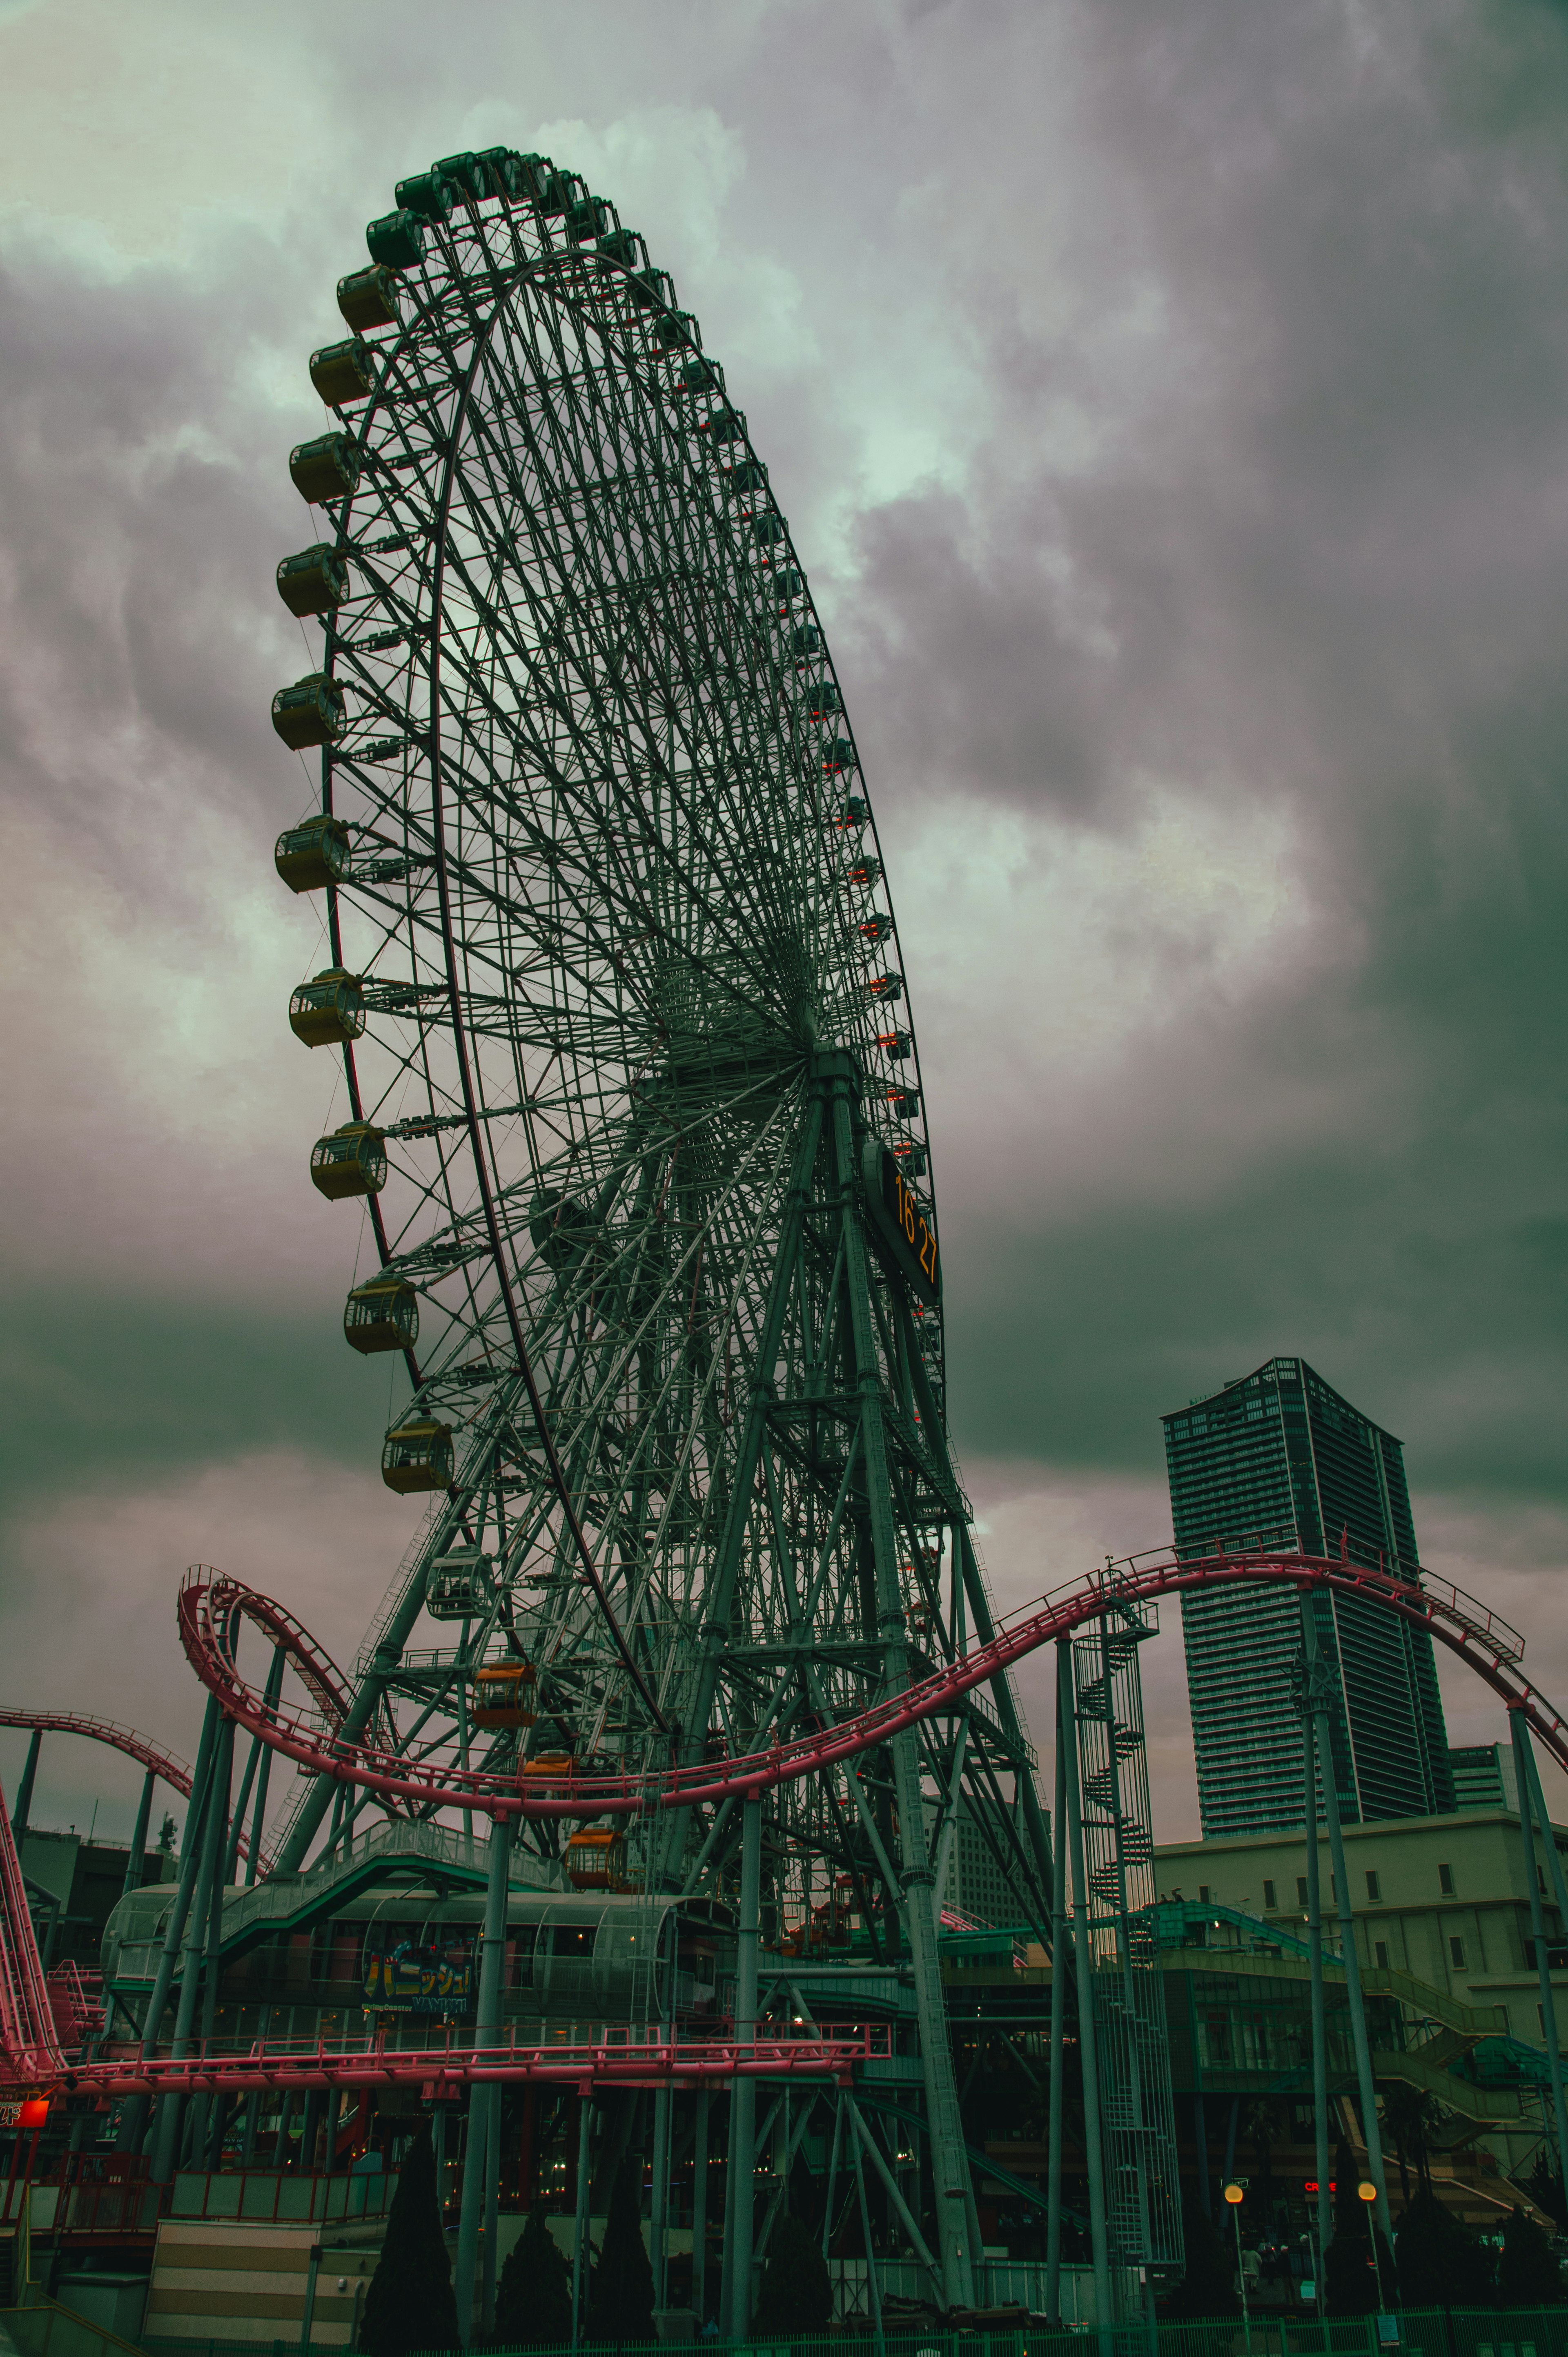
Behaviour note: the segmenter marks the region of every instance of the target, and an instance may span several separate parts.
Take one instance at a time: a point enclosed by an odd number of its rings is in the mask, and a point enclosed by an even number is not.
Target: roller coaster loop
[[[178,1621],[184,1648],[199,1678],[238,1724],[310,1770],[394,1800],[436,1807],[456,1804],[497,1817],[594,1817],[752,1796],[789,1779],[832,1769],[940,1711],[1029,1653],[1120,1606],[1133,1607],[1162,1596],[1242,1584],[1281,1585],[1360,1598],[1425,1629],[1489,1684],[1510,1710],[1518,1710],[1554,1759],[1568,1770],[1568,1721],[1530,1684],[1520,1667],[1525,1641],[1507,1622],[1447,1580],[1425,1576],[1419,1581],[1338,1556],[1311,1555],[1280,1546],[1219,1546],[1200,1558],[1160,1551],[1108,1565],[1005,1620],[991,1641],[854,1717],[747,1755],[619,1775],[550,1772],[526,1763],[520,1775],[401,1756],[378,1746],[348,1742],[283,1705],[271,1706],[241,1676],[231,1638],[241,1613],[254,1618],[254,1590],[209,1566],[192,1566],[179,1591]]]

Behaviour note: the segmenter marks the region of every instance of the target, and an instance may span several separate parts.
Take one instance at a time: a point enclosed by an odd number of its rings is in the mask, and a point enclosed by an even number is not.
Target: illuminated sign
[[[934,1208],[906,1178],[891,1151],[878,1140],[868,1139],[863,1152],[863,1183],[875,1230],[888,1255],[919,1300],[934,1308],[940,1300],[940,1274]]]
[[[473,1947],[470,1942],[429,1945],[403,1939],[383,1949],[366,1949],[363,1983],[366,2007],[373,2010],[442,2015],[467,2012],[473,2002]]]

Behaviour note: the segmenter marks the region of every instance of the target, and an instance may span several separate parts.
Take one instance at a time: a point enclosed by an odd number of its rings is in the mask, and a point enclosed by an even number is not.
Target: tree
[[[389,2216],[382,2251],[366,2297],[360,2330],[360,2348],[370,2357],[406,2357],[410,2351],[455,2350],[459,2346],[458,2317],[438,2205],[434,2156],[426,2124],[413,2142],[405,2157]]]
[[[543,2212],[536,2206],[530,2210],[522,2233],[506,2259],[498,2285],[494,2340],[497,2347],[564,2346],[572,2340],[571,2269],[548,2229]]]
[[[782,2338],[826,2333],[832,2319],[832,2296],[831,2279],[817,2240],[801,2222],[787,2212],[777,2222],[761,2280],[757,2314],[757,2332]]]
[[[1400,2292],[1408,2307],[1474,2307],[1487,2304],[1491,2296],[1491,2261],[1487,2248],[1463,2221],[1445,2210],[1431,2191],[1423,2188],[1417,2193],[1402,2216],[1395,2244]]]
[[[1523,2180],[1525,2189],[1539,2208],[1553,2220],[1560,2231],[1568,2226],[1568,2201],[1564,2198],[1563,2179],[1551,2164],[1547,2149],[1544,2146],[1538,2151],[1533,2169],[1529,2178]]]
[[[1229,2220],[1214,2221],[1205,2213],[1199,2202],[1190,2193],[1184,2195],[1182,2216],[1187,2273],[1168,2301],[1168,2313],[1174,2317],[1207,2318],[1236,2315],[1240,2306],[1235,2286],[1233,2235]]]
[[[1510,2213],[1498,2266],[1497,2294],[1499,2306],[1509,2308],[1558,2306],[1563,2299],[1563,2279],[1544,2233],[1533,2218],[1515,2206]]]
[[[653,2276],[640,2226],[640,2160],[628,2158],[618,2172],[610,2198],[602,2248],[594,2272],[588,2319],[588,2338],[596,2342],[648,2341],[653,2338]]]

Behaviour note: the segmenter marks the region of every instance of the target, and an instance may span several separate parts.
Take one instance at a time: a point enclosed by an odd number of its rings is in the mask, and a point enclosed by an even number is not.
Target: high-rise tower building
[[[1163,1418],[1176,1549],[1183,1554],[1208,1554],[1216,1543],[1281,1537],[1305,1554],[1348,1552],[1354,1561],[1420,1574],[1401,1443],[1354,1408],[1301,1359],[1281,1358]],[[1291,1695],[1292,1670],[1302,1647],[1298,1598],[1284,1589],[1236,1586],[1184,1597],[1183,1627],[1202,1825],[1206,1838],[1252,1834],[1305,1822],[1302,1729]],[[1313,1598],[1320,1649],[1339,1686],[1330,1733],[1340,1812],[1348,1823],[1434,1813],[1455,1808],[1454,1781],[1430,1637],[1382,1609],[1325,1592]]]

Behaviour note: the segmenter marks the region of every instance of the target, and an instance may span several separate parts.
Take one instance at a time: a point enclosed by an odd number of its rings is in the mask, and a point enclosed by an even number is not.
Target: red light
[[[22,2101],[18,2116],[18,2126],[25,2129],[40,2128],[47,2123],[49,2108],[49,2100],[46,2097],[34,2097]]]

